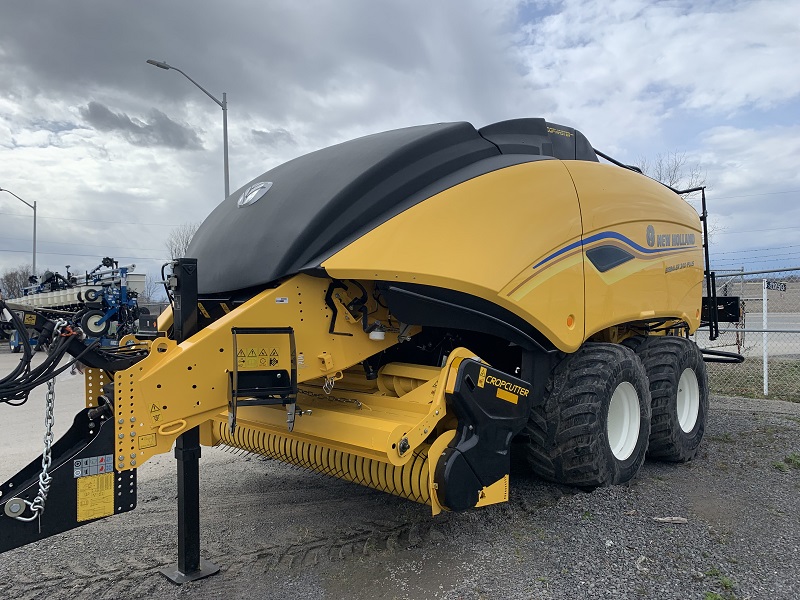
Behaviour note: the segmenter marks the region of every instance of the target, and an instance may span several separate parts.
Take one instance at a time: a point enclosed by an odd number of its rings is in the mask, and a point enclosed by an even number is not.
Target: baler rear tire
[[[652,421],[648,457],[669,462],[688,462],[696,456],[704,433],[709,404],[707,373],[701,352],[695,343],[686,338],[671,336],[646,337],[635,349],[643,363],[649,379],[652,402]]]
[[[546,390],[544,402],[533,409],[526,430],[528,437],[527,458],[535,473],[544,479],[558,483],[585,488],[591,488],[624,483],[635,477],[645,458],[650,430],[651,404],[648,382],[643,365],[634,352],[620,344],[588,343],[573,354],[568,356],[554,369]],[[633,414],[638,416],[638,423],[629,417]],[[619,422],[620,413],[624,419]]]

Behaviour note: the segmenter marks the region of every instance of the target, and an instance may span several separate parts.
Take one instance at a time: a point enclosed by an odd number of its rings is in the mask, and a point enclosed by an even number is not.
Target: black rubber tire
[[[104,336],[109,331],[110,325],[110,321],[107,321],[98,327],[94,324],[97,318],[102,318],[104,314],[102,311],[96,310],[89,310],[81,317],[81,328],[88,337],[97,338]]]
[[[93,288],[88,288],[84,293],[84,297],[87,302],[93,302],[97,301],[100,296],[100,292]]]
[[[700,350],[694,342],[686,338],[671,336],[653,336],[645,338],[635,345],[635,350],[641,359],[648,376],[652,401],[652,421],[648,457],[671,462],[688,462],[696,456],[704,434],[709,404],[707,371]],[[696,376],[699,394],[699,399],[696,421],[690,432],[685,432],[680,425],[678,414],[678,386],[681,376],[686,369],[691,369]]]
[[[527,458],[535,473],[544,479],[558,483],[586,488],[620,484],[631,480],[638,472],[645,458],[650,430],[651,402],[644,366],[634,352],[618,344],[588,343],[573,354],[569,355],[554,369],[546,389],[544,402],[533,409],[526,430],[528,437]],[[608,438],[608,415],[612,394],[622,382],[629,382],[638,394],[639,412],[639,431],[635,446],[628,458],[621,460],[613,454]]]

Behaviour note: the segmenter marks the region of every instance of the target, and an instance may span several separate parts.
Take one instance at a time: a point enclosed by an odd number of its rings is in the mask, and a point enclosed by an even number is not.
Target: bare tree
[[[638,160],[639,166],[644,174],[677,190],[689,189],[704,186],[706,182],[706,173],[699,162],[690,162],[686,154],[674,151],[664,154],[658,154],[653,158],[641,156]],[[691,197],[694,195],[690,194],[684,197]]]
[[[158,280],[148,273],[146,276],[144,290],[139,294],[138,299],[139,304],[153,304],[160,303],[165,301],[165,292],[162,284]]]
[[[6,269],[0,279],[0,290],[2,290],[2,296],[4,299],[15,298],[20,298],[23,294],[23,288],[30,285],[29,278],[32,274],[32,265],[21,265],[13,269]]]
[[[652,159],[643,156],[638,159],[639,166],[644,174],[677,190],[691,189],[704,186],[709,187],[706,183],[706,173],[699,162],[690,162],[686,153],[673,151],[665,154],[658,154]],[[683,194],[682,197],[688,202],[700,213],[702,209],[700,205],[699,194],[695,193]],[[716,233],[723,231],[726,229],[711,217],[708,224],[709,237],[713,238]]]
[[[172,229],[169,234],[165,244],[171,259],[184,257],[187,249],[195,233],[199,227],[199,223],[184,223],[179,226]]]

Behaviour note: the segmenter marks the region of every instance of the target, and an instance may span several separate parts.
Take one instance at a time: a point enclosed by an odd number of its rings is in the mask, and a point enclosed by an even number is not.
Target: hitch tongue
[[[84,409],[77,414],[70,429],[45,452],[0,486],[0,553],[22,546],[112,515],[130,511],[136,506],[136,469],[118,472],[114,468],[115,440],[115,425],[113,419],[101,417],[110,409],[110,404],[98,407]],[[42,481],[43,459],[48,465],[46,481]],[[42,485],[48,493],[42,498]],[[31,524],[34,520],[38,521],[38,527]],[[44,511],[45,498],[48,507]]]

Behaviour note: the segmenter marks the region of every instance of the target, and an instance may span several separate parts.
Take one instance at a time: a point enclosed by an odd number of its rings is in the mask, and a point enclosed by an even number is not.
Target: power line
[[[793,244],[795,245],[777,246],[766,248],[757,248],[745,250],[730,251],[722,252],[712,252],[712,256],[716,256],[730,254],[749,253],[763,251],[769,251],[773,250],[789,248],[800,247],[800,244]]]
[[[47,252],[41,252],[37,250],[37,255],[49,255],[65,257],[82,257],[97,258],[97,254],[82,254]],[[122,256],[117,256],[118,259],[143,260],[168,260],[164,257],[144,257]],[[0,249],[0,252],[30,254],[30,250]]]
[[[717,262],[739,262],[751,260],[760,260],[778,257],[781,258],[787,258],[800,256],[800,253],[796,252],[792,253],[762,254],[757,254],[753,256],[749,257],[745,257],[733,258],[733,257],[717,259]]]
[[[775,227],[766,229],[746,230],[734,230],[718,231],[714,232],[714,235],[722,235],[736,233],[743,233],[760,232],[782,230],[787,230],[800,229],[800,227],[794,226],[796,227]]]
[[[774,195],[790,193],[795,193],[800,192],[800,190],[786,190],[784,191],[768,192],[756,194],[741,195],[725,196],[715,196],[712,198],[717,199],[741,198],[752,197],[759,197],[769,195]]]
[[[167,227],[174,227],[177,225],[165,223],[147,223],[133,222],[111,221],[105,221],[93,219],[81,219],[62,217],[50,217],[38,215],[36,219],[52,219],[62,221],[71,221],[97,223],[107,224],[124,225],[150,226]],[[14,213],[0,212],[0,214],[12,216],[23,217],[30,216],[19,213]]]
[[[61,245],[66,245],[88,247],[108,248],[110,244],[98,245],[86,244],[71,242],[59,242],[48,240],[43,240],[39,239],[37,243],[43,243]],[[114,248],[123,249],[147,250],[160,251],[160,249],[152,248],[130,247],[113,246]],[[30,238],[22,238],[6,237],[3,239],[7,240],[24,241],[29,242]]]

